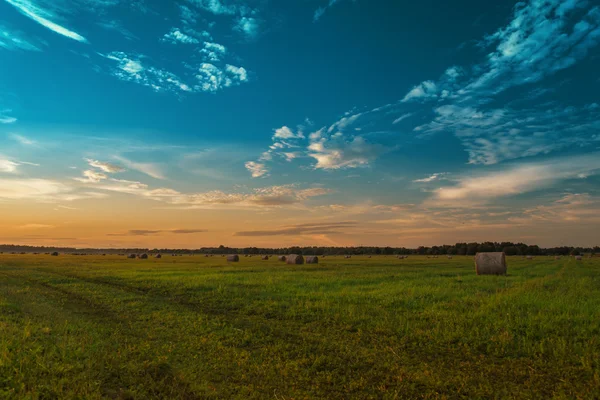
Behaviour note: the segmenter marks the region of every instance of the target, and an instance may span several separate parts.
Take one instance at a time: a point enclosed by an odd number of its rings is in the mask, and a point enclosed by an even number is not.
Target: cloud
[[[141,55],[129,54],[122,52],[112,52],[102,56],[116,62],[117,66],[112,69],[112,75],[124,81],[134,82],[151,88],[156,91],[191,92],[192,88],[183,82],[177,75],[162,69],[151,66],[146,66]]]
[[[199,7],[216,15],[233,15],[239,12],[239,7],[235,5],[227,5],[223,4],[220,0],[188,0],[193,4],[199,6]]]
[[[97,172],[93,170],[84,170],[83,173],[84,178],[74,178],[74,180],[85,183],[95,183],[108,179],[108,176],[102,173]]]
[[[280,128],[275,130],[273,137],[273,139],[297,139],[304,138],[303,134],[301,132],[295,133],[288,127],[284,126]]]
[[[494,171],[482,175],[459,178],[457,185],[438,188],[431,199],[427,200],[425,204],[444,207],[450,206],[455,207],[468,207],[474,204],[485,204],[497,198],[513,196],[553,186],[559,182],[570,179],[578,179],[582,176],[597,175],[600,171],[600,153],[552,159],[545,162],[519,164],[502,171]]]
[[[409,118],[414,115],[412,114],[414,113],[407,113],[405,114],[404,114],[395,119],[393,122],[394,125],[399,123],[404,120]]]
[[[19,164],[9,160],[0,158],[0,173],[16,173]]]
[[[367,165],[385,150],[381,146],[369,143],[363,137],[358,136],[348,139],[343,138],[341,135],[334,135],[327,138],[323,137],[312,142],[308,147],[308,156],[314,158],[317,162],[314,167],[316,169],[324,169],[328,170],[346,168],[354,168]]]
[[[423,82],[412,89],[408,92],[402,100],[402,102],[407,102],[414,99],[433,98],[437,97],[438,92],[438,88],[436,84],[432,81],[428,80]]]
[[[254,189],[250,191],[229,193],[217,190],[199,193],[184,193],[168,188],[151,189],[145,184],[139,182],[113,179],[109,179],[98,183],[88,182],[93,189],[129,194],[183,208],[203,208],[238,207],[242,208],[267,207],[277,207],[295,205],[316,197],[322,196],[332,192],[324,188],[314,188],[300,189],[295,185],[274,186]]]
[[[116,173],[125,171],[124,168],[114,164],[106,162],[102,162],[97,160],[90,159],[86,159],[86,160],[91,167],[97,168],[101,170],[106,173]]]
[[[9,135],[10,138],[15,141],[22,145],[27,146],[37,146],[37,142],[24,136],[17,134],[13,133]]]
[[[161,169],[159,165],[154,163],[145,163],[135,162],[125,158],[121,156],[116,156],[114,157],[128,168],[142,173],[147,175],[153,178],[161,180],[166,179],[164,173]]]
[[[260,22],[257,18],[251,17],[244,17],[239,18],[234,26],[234,30],[240,32],[244,35],[249,39],[253,39],[257,37],[259,33],[260,27]]]
[[[216,43],[208,42],[204,42],[204,48],[200,50],[200,53],[204,55],[204,60],[210,62],[217,62],[221,60],[223,56],[227,53],[226,47],[220,44]]]
[[[31,200],[41,202],[49,202],[72,201],[84,199],[105,197],[105,194],[94,192],[84,192],[76,193],[72,187],[64,184],[57,181],[44,179],[0,179],[0,199],[13,200]]]
[[[426,124],[416,127],[415,131],[423,135],[429,135],[440,132],[450,131],[459,138],[469,154],[469,163],[491,165],[507,160],[544,154],[575,146],[584,147],[600,141],[600,136],[593,134],[600,130],[600,108],[593,103],[583,107],[547,107],[515,109],[511,108],[480,110],[470,106],[462,106],[451,104],[438,107],[434,111],[436,115],[434,120]]]
[[[413,180],[413,182],[420,183],[429,183],[440,179],[444,176],[448,174],[446,173],[435,173],[430,176],[425,178]]]
[[[161,233],[180,234],[193,234],[209,232],[207,230],[199,229],[182,229],[160,230],[154,230],[138,229],[130,230],[124,233],[108,234],[106,236],[152,236],[157,235]]]
[[[180,43],[187,44],[198,44],[199,40],[193,37],[182,32],[177,28],[172,28],[169,33],[165,34],[161,39],[162,42],[166,42],[174,44]]]
[[[44,224],[30,223],[32,224],[27,224],[18,226],[15,228],[19,229],[24,230],[28,230],[47,229],[54,228],[54,226],[52,225]]]
[[[13,110],[7,109],[9,110],[0,110],[0,124],[11,124],[16,122],[18,120],[17,119],[11,116],[8,116],[4,113],[9,113]]]
[[[250,161],[245,163],[245,167],[247,170],[251,172],[253,178],[257,178],[265,176],[268,174],[268,170],[265,165],[266,164]]]
[[[87,43],[87,39],[79,34],[53,22],[49,18],[56,17],[51,12],[42,9],[38,7],[29,0],[4,0],[8,3],[15,7],[21,13],[34,21],[58,34],[83,43]]]
[[[215,65],[210,63],[202,63],[197,71],[196,79],[198,80],[199,84],[195,87],[202,91],[209,92],[216,92],[224,88],[235,86],[248,81],[247,76],[247,71],[242,67],[238,67],[227,65],[225,69],[221,69]]]
[[[260,236],[289,236],[302,235],[325,234],[342,234],[348,229],[358,227],[358,223],[353,221],[349,221],[347,222],[315,223],[302,224],[296,225],[285,226],[278,229],[271,230],[247,231],[236,232],[233,236],[247,236],[251,237]]]
[[[34,51],[41,51],[40,45],[35,43],[30,39],[26,38],[24,34],[18,31],[13,31],[5,26],[0,24],[0,48],[13,51],[15,50]]]
[[[313,22],[318,22],[328,10],[343,0],[329,0],[327,4],[316,9],[313,16]]]
[[[203,229],[177,229],[169,231],[174,234],[190,234],[203,233],[208,232],[207,230]]]

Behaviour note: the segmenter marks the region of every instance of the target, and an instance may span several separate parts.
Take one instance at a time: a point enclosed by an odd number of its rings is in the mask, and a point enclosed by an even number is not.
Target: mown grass
[[[253,257],[229,265],[220,257],[165,257],[161,259],[134,260],[113,256],[88,256],[0,255],[0,398],[52,398],[187,399],[220,398],[324,399],[451,398],[486,399],[499,398],[600,399],[600,260],[539,257],[530,261],[509,257],[509,276],[475,276],[472,257],[429,259],[422,257],[327,258],[318,265],[290,266]]]

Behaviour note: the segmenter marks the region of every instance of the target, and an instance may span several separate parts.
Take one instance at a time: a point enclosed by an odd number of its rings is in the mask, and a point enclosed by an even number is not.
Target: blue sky
[[[230,0],[132,1],[110,0],[0,0],[0,210],[15,216],[4,223],[5,241],[81,245],[228,244],[235,245],[340,244],[418,245],[465,240],[521,240],[545,245],[594,244],[589,234],[598,227],[600,152],[600,3],[590,0],[498,2],[432,0],[417,2],[347,0],[247,1]],[[120,223],[108,224],[96,215],[114,216],[117,210],[130,212]],[[143,215],[158,215],[156,223]]]

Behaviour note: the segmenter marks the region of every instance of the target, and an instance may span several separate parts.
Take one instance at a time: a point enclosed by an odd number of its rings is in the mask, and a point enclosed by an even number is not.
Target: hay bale
[[[450,256],[447,256],[448,259],[452,259],[454,257]]]
[[[145,254],[140,255],[139,258],[142,259],[148,259],[148,255],[144,253]]]
[[[318,264],[319,262],[319,260],[317,256],[307,256],[306,259],[306,264]]]
[[[227,255],[227,262],[239,262],[239,255]]]
[[[136,257],[136,255],[135,254],[132,254],[128,255],[128,258],[131,259],[135,259]]]
[[[506,275],[507,269],[506,258],[504,252],[489,252],[487,253],[477,253],[475,257],[476,271],[477,275]]]
[[[290,254],[292,255],[290,255],[286,257],[286,262],[287,264],[298,265],[304,264],[304,258],[300,255]]]
[[[531,260],[535,257],[531,256],[526,256],[527,261],[528,260]]]
[[[577,262],[578,261],[582,261],[583,257],[579,255],[577,256],[576,257]]]
[[[559,260],[562,258],[559,256],[555,256],[555,260]]]
[[[366,258],[370,258],[369,259],[373,257],[370,255]]]
[[[269,256],[265,255],[264,257],[263,255],[261,259],[267,261],[265,260],[269,260]]]
[[[51,253],[51,256],[57,256],[60,254],[58,252],[55,252]]]
[[[279,255],[278,260],[282,262],[286,262],[286,256],[280,256]]]
[[[155,257],[155,258],[160,259],[162,258],[162,255],[161,254],[157,254]]]

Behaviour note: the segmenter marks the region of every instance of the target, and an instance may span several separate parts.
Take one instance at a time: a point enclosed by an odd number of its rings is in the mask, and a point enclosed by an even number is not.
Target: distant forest
[[[133,253],[168,254],[258,254],[291,254],[314,255],[444,255],[474,255],[478,252],[497,252],[502,251],[509,255],[576,255],[589,253],[600,254],[600,247],[575,247],[565,246],[549,248],[542,248],[536,245],[528,245],[523,243],[501,242],[484,242],[482,243],[457,243],[453,245],[445,245],[428,247],[422,246],[413,249],[401,247],[375,247],[371,246],[351,247],[325,247],[321,246],[305,247],[267,248],[248,247],[244,248],[233,248],[224,246],[214,247],[206,247],[195,249],[151,249],[143,248],[101,249],[95,248],[81,249],[62,247],[41,247],[17,245],[0,245],[0,253],[47,253],[54,252],[74,254],[129,254]]]

